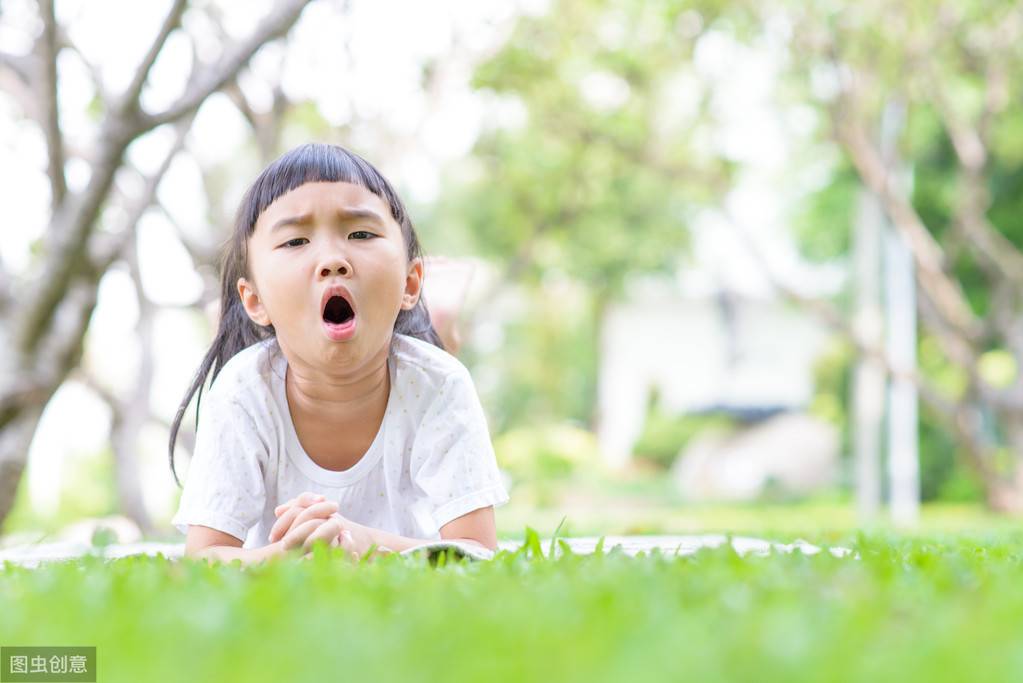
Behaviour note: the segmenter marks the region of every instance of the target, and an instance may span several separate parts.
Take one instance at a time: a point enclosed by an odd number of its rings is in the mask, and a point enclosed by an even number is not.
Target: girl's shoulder
[[[430,343],[411,336],[395,333],[392,343],[391,355],[395,362],[397,375],[413,382],[419,381],[425,386],[441,387],[452,375],[471,381],[468,369],[455,357],[446,351]]]
[[[210,396],[237,397],[251,394],[251,389],[263,387],[268,390],[274,377],[282,372],[282,362],[286,363],[275,339],[271,337],[243,349],[237,353],[224,364],[210,388]]]

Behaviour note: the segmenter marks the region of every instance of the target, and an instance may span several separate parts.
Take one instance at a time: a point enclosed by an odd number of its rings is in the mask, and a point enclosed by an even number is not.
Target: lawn
[[[534,537],[517,553],[503,552],[493,562],[429,564],[425,559],[393,556],[357,565],[321,549],[312,561],[290,559],[249,567],[137,557],[105,562],[92,558],[30,570],[7,564],[0,573],[0,643],[7,645],[95,645],[100,681],[309,681],[313,680],[578,681],[668,680],[717,681],[1006,681],[1023,679],[1023,565],[1023,533],[1004,531],[908,537],[884,533],[851,535],[840,540],[858,556],[837,558],[828,553],[739,557],[728,546],[678,558],[659,554],[630,557],[616,551],[552,558]]]

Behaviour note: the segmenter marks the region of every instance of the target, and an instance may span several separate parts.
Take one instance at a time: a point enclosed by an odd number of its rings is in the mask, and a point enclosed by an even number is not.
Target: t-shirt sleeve
[[[478,508],[503,505],[510,500],[501,479],[484,412],[468,371],[450,374],[431,402],[414,441],[412,463],[412,478],[416,488],[425,495],[432,519],[437,529],[457,518]]]
[[[233,395],[211,389],[204,398],[197,431],[194,451],[188,467],[178,510],[171,523],[184,534],[190,525],[206,526],[230,534],[244,542],[249,530],[261,520],[266,499],[264,465],[268,459],[268,449],[252,417]]]

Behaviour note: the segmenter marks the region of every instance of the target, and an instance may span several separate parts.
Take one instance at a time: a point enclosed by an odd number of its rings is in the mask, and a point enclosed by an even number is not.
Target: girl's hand
[[[328,519],[314,518],[299,524],[288,531],[278,543],[282,554],[300,548],[305,556],[311,556],[312,545],[320,540],[332,547],[338,547],[341,542],[339,537],[342,530],[341,525],[336,520]]]
[[[316,539],[326,540],[333,547],[339,546],[343,548],[348,559],[357,560],[368,553],[375,544],[371,529],[347,519],[339,514],[337,503],[325,501],[325,496],[306,492],[276,507],[275,512],[278,518],[269,534],[269,541],[275,542],[282,538],[287,539],[291,533],[318,519],[325,521],[322,525],[314,528],[313,532],[301,531],[309,534],[307,543],[303,543],[303,549],[307,550]],[[389,547],[376,545],[373,556],[393,552]],[[328,536],[332,531],[335,535],[332,539]],[[329,526],[326,522],[333,522]]]
[[[325,501],[323,496],[305,493],[294,499],[275,508],[278,519],[270,530],[268,539],[271,544],[283,538],[291,531],[312,520],[327,520],[330,516],[338,511],[338,503],[330,501]]]
[[[322,502],[326,499],[324,495],[310,492],[304,492],[280,505],[275,508],[275,516],[279,517],[284,512],[292,506],[298,505],[304,508],[318,502]]]
[[[346,519],[339,514],[331,515],[331,521],[339,521],[342,527],[339,537],[341,547],[345,552],[346,557],[356,561],[367,554],[372,547],[374,551],[372,557],[382,554],[387,554],[393,552],[390,548],[378,545],[374,539],[370,528]]]

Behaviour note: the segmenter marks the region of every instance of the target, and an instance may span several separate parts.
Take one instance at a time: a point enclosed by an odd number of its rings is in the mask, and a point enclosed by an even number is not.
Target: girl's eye
[[[279,246],[288,247],[297,247],[309,240],[305,238],[302,237],[298,238],[294,238],[285,242]]]
[[[361,231],[356,231],[350,234],[353,236],[356,235],[367,235],[366,239],[367,239],[374,236],[373,233],[363,230],[359,230]]]

